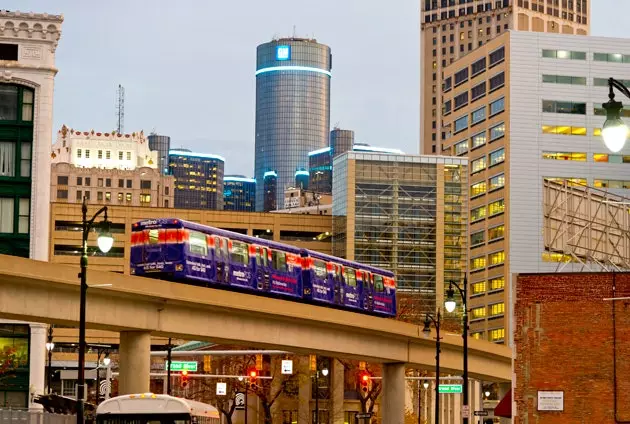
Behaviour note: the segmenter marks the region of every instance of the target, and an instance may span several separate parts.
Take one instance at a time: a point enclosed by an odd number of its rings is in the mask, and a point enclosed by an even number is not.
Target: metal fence
[[[72,415],[57,414],[45,412],[38,412],[25,410],[7,409],[0,409],[0,424],[72,424],[76,423],[76,416]]]

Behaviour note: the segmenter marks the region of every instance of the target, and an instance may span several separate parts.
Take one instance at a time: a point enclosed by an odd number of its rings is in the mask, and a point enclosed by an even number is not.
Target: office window
[[[151,189],[152,183],[152,181],[148,180],[141,180],[141,189]]]
[[[90,150],[86,149],[85,152],[85,157],[86,159],[90,158]]]
[[[485,317],[486,315],[486,307],[484,306],[480,306],[482,307],[473,308],[471,311],[472,319],[480,319]]]
[[[106,158],[107,160],[111,159],[111,151],[107,150],[109,151],[106,151]]]
[[[84,198],[88,200],[92,199],[91,198],[91,192],[89,191],[85,191],[84,194]]]
[[[594,78],[593,81],[594,82],[594,86],[608,87],[608,78]],[[627,86],[630,86],[630,80],[620,79],[617,80]]]
[[[558,101],[548,100],[542,100],[542,111],[546,113],[572,114],[581,115],[586,115],[586,103],[584,102]]]
[[[497,303],[489,305],[490,313],[491,316],[503,315],[505,311],[505,307],[504,303]]]
[[[486,206],[484,205],[479,207],[475,208],[470,211],[470,218],[471,222],[474,222],[485,218],[486,216]]]
[[[606,116],[606,112],[604,108],[596,106],[599,104],[595,103],[595,105],[593,109],[593,114],[597,116]],[[628,118],[630,117],[630,109],[623,108],[620,112],[620,116]]]
[[[57,184],[60,185],[68,185],[69,179],[69,177],[67,176],[58,176],[57,179]]]
[[[76,177],[76,184],[77,186],[81,186],[83,182],[83,178],[81,177]]]
[[[485,71],[486,67],[486,58],[484,57],[474,62],[471,66],[472,76],[475,76]],[[481,28],[480,31],[482,31]]]
[[[575,127],[563,125],[542,125],[542,130],[543,134],[564,135],[582,136],[586,136],[587,132],[586,127]]]
[[[454,103],[455,105],[454,110],[456,110],[468,104],[468,91],[466,91],[462,93],[454,97]]]
[[[542,57],[545,58],[563,59],[578,60],[586,60],[586,52],[573,51],[559,50],[550,50],[542,49]]]
[[[91,186],[91,177],[85,177],[84,182],[85,182],[85,186]]]
[[[81,190],[77,190],[76,193],[76,200],[77,202],[81,202],[82,200],[82,192]]]
[[[594,187],[600,188],[623,189],[630,189],[630,181],[618,180],[610,180],[598,179],[594,179],[593,184]]]
[[[485,232],[483,229],[482,231],[476,232],[471,234],[470,236],[471,242],[470,240],[471,246],[477,246],[483,244],[485,241]]]
[[[505,177],[503,173],[490,178],[489,183],[489,190],[493,190],[501,188],[505,185]]]
[[[504,340],[505,334],[505,330],[504,328],[500,328],[498,329],[494,329],[489,332],[490,336],[490,340],[493,342],[503,342]]]
[[[132,199],[132,194],[130,193],[126,193],[125,199],[127,203],[131,203]]]
[[[482,97],[486,94],[486,82],[484,81],[482,82],[471,89],[471,97],[472,101],[474,101]]]
[[[132,187],[132,180],[128,180],[130,179],[126,180],[126,188],[127,188],[131,189]]]
[[[487,186],[485,181],[481,181],[481,182],[471,185],[471,196],[476,196],[484,194],[487,190]]]
[[[615,63],[630,63],[630,55],[625,55],[618,53],[594,53],[594,61],[610,62]]]
[[[464,116],[455,120],[454,125],[455,129],[454,133],[457,133],[462,131],[468,128],[468,115],[464,115]]]
[[[559,75],[554,75],[542,74],[542,82],[545,83],[563,84],[574,85],[586,85],[586,77],[569,76]],[[605,80],[606,84],[607,86],[607,80]]]
[[[123,179],[119,179],[118,182],[118,188],[124,188],[124,181]]]
[[[105,200],[109,202],[110,200],[111,202],[111,192],[106,192],[105,195]]]
[[[121,202],[122,204],[123,198],[123,193],[118,193],[117,197],[120,204]]]
[[[501,97],[501,98],[494,101],[490,103],[490,116],[493,116],[504,111],[505,109],[505,102],[504,97]]]
[[[107,187],[111,187],[111,182],[112,184],[111,178],[106,178],[105,181],[105,186]]]
[[[626,163],[630,163],[630,155],[607,154],[605,153],[594,153],[593,156],[594,162],[616,163],[617,164]]]
[[[504,251],[500,251],[489,254],[488,257],[489,266],[497,266],[503,264],[505,260],[505,255]]]
[[[489,58],[489,67],[492,67],[503,61],[505,57],[505,50],[504,46],[503,46],[498,49],[490,53]],[[497,33],[501,32],[500,31],[500,26],[497,26]]]
[[[474,149],[483,145],[486,143],[486,135],[485,131],[480,133],[479,133],[472,136],[471,139],[472,145],[472,149]]]
[[[504,225],[502,224],[495,227],[489,228],[488,231],[488,240],[489,242],[499,240],[504,238]]]
[[[460,155],[468,152],[468,142],[469,141],[465,140],[455,144],[455,153],[456,155]]]
[[[103,187],[104,183],[104,179],[102,178],[98,178],[97,181],[97,187]]]
[[[505,283],[505,279],[503,276],[499,277],[498,277],[490,279],[490,290],[500,290],[504,289]]]
[[[141,194],[140,197],[140,203],[144,205],[145,204],[150,204],[151,202],[151,195],[149,194]]]
[[[486,156],[483,156],[479,158],[474,160],[470,163],[471,173],[472,174],[485,170],[487,166]]]
[[[489,216],[493,216],[502,213],[504,213],[505,209],[504,199],[500,199],[498,200],[493,202],[488,205],[488,208]]]
[[[469,72],[468,67],[467,67],[455,73],[454,78],[455,87],[456,87],[461,84],[468,80]]]
[[[18,206],[18,234],[29,234],[30,218],[30,198],[20,198]]]
[[[490,141],[493,141],[502,137],[505,135],[505,126],[504,122],[490,128]]]
[[[479,282],[471,283],[472,295],[476,295],[480,294],[485,293],[486,289],[486,283],[485,281],[481,281]]]
[[[67,189],[63,190],[59,189],[57,191],[57,199],[68,199],[68,191]]]
[[[14,198],[8,197],[0,197],[0,233],[14,233]]]
[[[544,177],[544,180],[561,184],[565,184],[565,183],[569,186],[586,186],[588,181],[584,178],[577,178],[555,177]]]
[[[97,158],[100,159],[104,158],[103,157],[103,152],[102,150],[98,150],[97,154]]]
[[[505,80],[505,74],[506,73],[502,72],[490,78],[489,83],[489,91],[491,92],[495,90],[504,86]]]
[[[131,160],[131,152],[127,151],[129,152],[126,152],[126,160],[129,161]]]
[[[121,160],[122,162],[123,158],[124,152],[120,151],[118,153],[119,160]]]
[[[103,192],[99,191],[98,193],[97,191],[97,199],[98,201],[102,201],[103,199]]]
[[[486,116],[486,108],[487,107],[483,106],[482,107],[473,111],[471,115],[471,125],[474,125],[485,120]]]
[[[489,166],[491,167],[500,163],[504,162],[505,158],[505,151],[504,147],[494,151],[490,153],[489,158],[490,158],[490,162]]]
[[[542,152],[542,159],[558,160],[562,160],[575,161],[585,162],[587,156],[586,152]]]

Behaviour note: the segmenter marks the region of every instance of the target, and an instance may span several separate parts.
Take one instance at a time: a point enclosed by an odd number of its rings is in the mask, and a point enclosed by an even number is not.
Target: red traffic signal
[[[360,374],[360,380],[361,390],[365,393],[367,393],[369,389],[369,385],[371,378],[371,376],[366,372]]]
[[[187,370],[183,370],[181,373],[181,387],[183,388],[187,387],[188,383],[189,383],[188,378],[189,380],[188,372]]]

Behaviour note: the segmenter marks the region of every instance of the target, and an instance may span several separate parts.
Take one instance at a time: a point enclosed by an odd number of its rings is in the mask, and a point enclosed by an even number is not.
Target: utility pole
[[[168,339],[167,352],[167,395],[171,395],[171,360],[172,356],[171,353],[172,351],[171,338]]]

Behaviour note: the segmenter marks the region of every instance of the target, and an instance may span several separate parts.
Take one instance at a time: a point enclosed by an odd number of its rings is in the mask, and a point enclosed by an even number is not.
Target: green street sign
[[[462,393],[463,391],[463,387],[462,385],[454,384],[440,384],[439,387],[439,393],[454,394]]]
[[[198,362],[186,361],[172,361],[170,369],[172,370],[170,371],[185,371],[183,370],[195,372],[197,371]],[[168,361],[166,361],[165,364],[165,370],[168,370]]]

